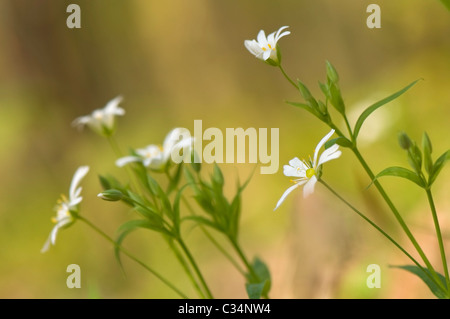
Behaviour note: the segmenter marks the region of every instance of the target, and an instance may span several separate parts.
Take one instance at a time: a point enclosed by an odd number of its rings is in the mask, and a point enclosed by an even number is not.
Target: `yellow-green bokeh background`
[[[114,237],[118,225],[134,216],[124,206],[99,200],[96,196],[100,189],[96,175],[109,173],[126,178],[114,164],[115,157],[104,140],[87,130],[80,132],[71,126],[72,119],[104,106],[109,99],[122,94],[127,115],[119,120],[117,139],[124,149],[160,143],[171,127],[180,126],[193,130],[194,119],[203,119],[203,127],[280,128],[280,167],[295,156],[307,157],[329,129],[307,113],[286,104],[285,100],[300,101],[300,97],[278,71],[251,56],[243,46],[243,40],[255,38],[260,28],[270,33],[287,24],[292,34],[280,40],[284,67],[292,77],[302,79],[316,96],[320,96],[317,83],[325,79],[325,60],[331,61],[340,73],[341,85],[349,113],[396,91],[419,78],[424,79],[399,99],[374,114],[362,131],[361,149],[375,172],[392,165],[407,165],[405,154],[397,146],[397,132],[404,130],[417,141],[426,130],[432,140],[436,156],[449,148],[450,88],[450,14],[438,0],[379,0],[383,28],[370,30],[366,25],[366,7],[374,1],[292,0],[189,1],[117,0],[76,1],[81,7],[82,29],[68,29],[66,7],[74,1],[46,0],[2,0],[0,4],[0,179],[0,298],[175,298],[174,294],[138,265],[124,259],[127,276],[123,276],[114,258],[112,246],[83,224],[76,224],[60,233],[55,247],[43,255],[40,250],[52,226],[50,220],[56,200],[61,193],[67,193],[74,170],[81,165],[91,165],[91,172],[83,182],[82,213]],[[410,263],[396,248],[318,185],[313,197],[303,200],[300,192],[293,193],[276,213],[272,208],[289,184],[281,169],[275,175],[261,175],[257,172],[243,195],[243,208],[240,241],[249,256],[258,255],[269,264],[273,277],[272,298],[433,298],[425,285],[412,275],[388,266]],[[374,190],[365,188],[370,182],[351,154],[345,149],[341,158],[327,165],[324,178],[341,193],[380,224],[410,250],[410,246]],[[442,270],[430,215],[423,192],[403,180],[386,178],[383,183],[438,270]],[[185,236],[217,298],[246,298],[243,279],[197,230],[185,227]],[[156,234],[140,231],[129,237],[125,245],[148,263],[175,282],[191,296],[196,296],[168,248]],[[448,195],[450,172],[446,167],[433,188],[446,243],[449,248],[450,199]],[[237,177],[243,180],[251,173],[252,165],[223,164],[228,192],[232,194]],[[73,263],[81,265],[82,289],[67,289],[66,266]],[[383,284],[379,290],[366,287],[368,264],[380,264]]]

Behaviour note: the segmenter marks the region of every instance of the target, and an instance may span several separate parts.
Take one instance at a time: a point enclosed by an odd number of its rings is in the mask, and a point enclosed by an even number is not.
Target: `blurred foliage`
[[[373,1],[291,0],[195,1],[117,0],[77,1],[81,8],[81,29],[68,29],[66,8],[71,1],[2,0],[0,4],[0,144],[0,176],[3,182],[0,210],[0,240],[4,245],[0,252],[0,298],[169,298],[175,296],[138,266],[123,260],[128,277],[124,278],[114,258],[113,248],[80,223],[60,233],[56,247],[44,256],[39,252],[51,228],[52,208],[61,192],[65,192],[75,167],[87,164],[98,174],[121,173],[114,166],[115,157],[104,140],[87,131],[80,133],[70,125],[74,118],[101,107],[113,97],[122,94],[127,115],[119,120],[117,137],[123,149],[141,147],[159,140],[175,125],[192,129],[194,119],[202,119],[205,127],[280,127],[280,167],[294,156],[303,156],[327,130],[307,113],[283,103],[300,99],[279,72],[251,56],[243,46],[243,40],[255,38],[260,28],[270,32],[288,24],[291,34],[280,41],[285,69],[292,77],[301,79],[316,95],[319,91],[316,82],[325,78],[324,60],[330,60],[339,71],[344,99],[350,112],[392,93],[419,78],[425,79],[383,111],[377,111],[360,132],[368,141],[363,150],[375,172],[389,166],[405,164],[404,154],[397,145],[397,132],[404,131],[417,141],[426,130],[437,152],[448,150],[450,43],[450,15],[440,2],[423,0],[377,1],[382,11],[382,29],[371,30],[366,27],[366,7]],[[295,195],[276,214],[271,210],[288,183],[280,171],[275,175],[255,175],[242,196],[242,241],[251,255],[260,254],[273,273],[272,298],[330,297],[348,298],[432,297],[421,282],[386,266],[403,263],[399,253],[344,207],[339,206],[317,187],[316,200],[306,201]],[[327,181],[391,231],[398,230],[371,189],[364,191],[369,182],[349,154],[344,152],[341,160],[326,167]],[[196,230],[187,230],[196,256],[218,297],[245,297],[244,283]],[[387,179],[383,182],[413,226],[426,250],[437,253],[425,200],[415,186]],[[101,188],[93,173],[83,183],[84,200],[80,210],[113,236],[116,227],[129,218],[129,211],[99,200],[95,196]],[[157,237],[137,232],[129,238],[129,248],[188,288],[188,282],[167,255],[167,248],[160,244],[150,245]],[[447,194],[450,175],[447,169],[434,186],[437,207],[449,225],[450,203]],[[254,167],[250,165],[223,164],[222,168],[230,190],[238,176],[244,181]],[[367,289],[365,269],[370,262],[382,266],[382,289]],[[81,266],[82,289],[68,289],[66,267],[74,262]],[[216,276],[218,267],[230,276]],[[443,226],[448,245],[450,228]]]

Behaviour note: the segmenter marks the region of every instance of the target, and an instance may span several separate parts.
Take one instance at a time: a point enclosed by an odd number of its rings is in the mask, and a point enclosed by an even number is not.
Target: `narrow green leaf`
[[[432,172],[429,178],[429,186],[431,186],[437,177],[441,170],[445,164],[447,160],[450,160],[450,150],[448,150],[439,157],[436,161],[433,166]]]
[[[214,165],[212,179],[213,183],[217,184],[218,186],[223,187],[224,183],[224,178],[220,168],[215,162]]]
[[[181,163],[177,165],[176,166],[175,174],[170,178],[169,184],[167,188],[167,194],[169,194],[174,190],[176,189],[178,185],[182,175],[183,167],[182,163]]]
[[[111,188],[111,185],[109,181],[106,177],[99,175],[99,180],[101,185],[104,190],[107,190]]]
[[[450,0],[441,0],[441,1],[446,8],[450,11]]]
[[[417,174],[421,174],[422,170],[422,154],[420,150],[415,143],[409,148],[408,153],[408,161],[410,165],[417,173]]]
[[[122,243],[125,238],[132,232],[140,228],[145,228],[163,233],[169,236],[172,236],[172,234],[162,227],[162,228],[153,225],[150,221],[146,220],[132,220],[127,222],[126,222],[120,226],[118,230],[119,234],[116,240],[116,244],[114,248],[115,256],[120,266],[123,271],[123,268],[120,257],[120,247]]]
[[[404,93],[419,81],[420,80],[416,80],[404,88],[393,94],[373,104],[366,109],[359,117],[355,125],[354,131],[354,135],[355,139],[356,139],[363,124],[370,114],[374,112],[375,110],[384,105],[395,99]]]
[[[327,78],[333,82],[333,83],[337,84],[339,81],[339,77],[337,72],[333,65],[328,61],[326,61]]]
[[[312,107],[308,105],[303,103],[291,102],[287,101],[286,103],[287,103],[293,106],[301,108],[307,111],[316,117],[317,117],[320,119],[322,116],[317,110],[312,108]]]
[[[375,176],[375,179],[378,179],[379,177],[388,176],[392,176],[401,177],[409,180],[413,182],[419,186],[423,188],[425,187],[425,184],[423,180],[414,172],[408,169],[401,167],[390,167],[385,169],[379,173]]]
[[[404,265],[402,266],[392,266],[390,267],[403,269],[412,273],[418,276],[428,287],[434,295],[440,299],[445,299],[449,298],[439,287],[439,286],[432,281],[424,272],[422,269],[414,265]],[[439,274],[437,274],[444,287],[446,287],[446,282],[445,277],[438,273]],[[426,273],[431,276],[431,272],[427,269],[426,268],[424,269]]]
[[[237,240],[237,238],[239,230],[239,223],[241,212],[241,199],[240,192],[238,192],[235,196],[230,206],[229,227],[229,232],[233,239]]]
[[[329,87],[327,85],[320,82],[319,81],[319,86],[321,90],[327,99],[328,100],[332,99],[331,98]]]
[[[433,168],[433,163],[431,155],[432,151],[432,145],[428,135],[425,131],[423,134],[422,143],[422,145],[424,161],[424,166],[429,176],[432,172]]]
[[[351,141],[344,137],[337,137],[326,142],[324,146],[325,148],[326,149],[327,149],[332,146],[332,145],[337,144],[343,147],[351,148],[353,145]]]
[[[333,82],[329,84],[330,101],[331,103],[336,109],[340,114],[345,115],[345,105],[339,88],[336,83]]]
[[[314,98],[311,94],[308,88],[299,80],[298,79],[298,84],[299,90],[304,99],[308,102],[308,105],[314,109],[317,109],[318,105],[317,101]]]
[[[215,229],[220,232],[223,232],[223,229],[218,225],[214,222],[204,217],[200,216],[187,216],[183,218],[182,217],[181,221],[185,221],[185,220],[189,221],[189,220],[212,228]]]

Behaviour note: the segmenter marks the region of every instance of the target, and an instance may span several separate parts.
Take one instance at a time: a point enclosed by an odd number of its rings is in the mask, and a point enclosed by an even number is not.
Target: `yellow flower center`
[[[314,168],[310,168],[308,169],[307,169],[306,173],[306,177],[309,179],[313,177],[315,175],[315,171]]]

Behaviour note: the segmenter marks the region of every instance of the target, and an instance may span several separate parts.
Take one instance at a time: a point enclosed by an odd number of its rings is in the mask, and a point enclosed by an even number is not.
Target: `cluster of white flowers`
[[[289,165],[284,165],[284,176],[297,178],[290,180],[295,184],[286,190],[279,200],[274,210],[278,208],[292,191],[304,184],[303,194],[305,198],[312,193],[317,182],[321,166],[325,163],[341,156],[341,152],[337,143],[327,149],[319,156],[319,151],[329,138],[335,133],[332,129],[326,136],[322,138],[315,149],[314,157],[308,161],[301,160],[296,157],[289,161]],[[144,148],[136,149],[133,155],[127,156],[117,159],[116,165],[120,167],[135,162],[139,162],[149,169],[162,170],[169,161],[172,154],[179,153],[182,149],[184,157],[193,150],[194,139],[190,136],[185,138],[182,128],[175,128],[168,133],[162,145],[151,144]],[[80,166],[74,174],[69,191],[69,197],[62,196],[56,207],[57,214],[52,220],[55,224],[41,251],[46,252],[51,244],[55,244],[57,234],[60,229],[71,225],[74,221],[74,214],[78,214],[78,206],[82,200],[80,183],[89,170],[89,166]],[[111,136],[115,128],[115,116],[124,116],[125,110],[119,106],[123,99],[120,95],[107,103],[104,108],[95,110],[89,115],[80,117],[74,120],[73,125],[80,127],[87,126],[97,133],[106,136]],[[267,36],[263,30],[258,33],[257,40],[244,40],[245,47],[256,57],[273,65],[280,65],[280,57],[277,44],[278,40],[284,36],[289,35],[289,31],[282,31],[289,27],[285,26]]]

